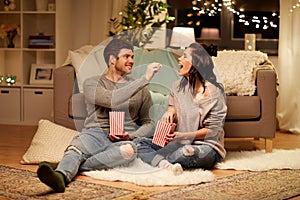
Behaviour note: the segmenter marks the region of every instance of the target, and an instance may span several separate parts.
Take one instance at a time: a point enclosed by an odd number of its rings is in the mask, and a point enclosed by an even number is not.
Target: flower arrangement
[[[20,35],[20,26],[15,24],[2,24],[0,28],[0,38],[8,40],[7,41],[7,47],[10,48],[14,48],[14,39],[16,35]]]

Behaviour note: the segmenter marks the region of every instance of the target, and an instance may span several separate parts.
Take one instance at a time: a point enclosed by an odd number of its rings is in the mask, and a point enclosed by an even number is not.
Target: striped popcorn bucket
[[[160,121],[158,121],[155,131],[152,141],[152,143],[156,144],[162,147],[163,147],[167,144],[166,139],[166,135],[169,133],[175,132],[174,131],[176,124],[172,123],[168,123]]]
[[[124,135],[124,124],[125,112],[111,111],[110,113],[109,111],[110,128],[110,135],[113,135],[120,136]]]

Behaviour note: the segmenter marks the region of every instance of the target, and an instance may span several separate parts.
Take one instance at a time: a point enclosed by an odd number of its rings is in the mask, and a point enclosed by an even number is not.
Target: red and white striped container
[[[160,121],[158,121],[153,138],[152,143],[159,145],[159,146],[163,147],[167,144],[166,137],[167,134],[174,132],[174,131],[176,124],[172,123],[168,123]]]
[[[120,136],[124,135],[124,126],[125,112],[114,111],[110,111],[112,112],[109,112],[110,122],[110,135],[113,135]]]

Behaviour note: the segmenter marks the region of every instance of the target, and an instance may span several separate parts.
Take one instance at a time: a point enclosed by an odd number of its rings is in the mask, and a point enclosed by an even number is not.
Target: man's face
[[[120,73],[123,77],[123,75],[128,74],[132,72],[132,68],[134,63],[134,55],[131,49],[121,49],[119,55],[118,53],[118,58],[116,58],[115,68],[117,73]]]

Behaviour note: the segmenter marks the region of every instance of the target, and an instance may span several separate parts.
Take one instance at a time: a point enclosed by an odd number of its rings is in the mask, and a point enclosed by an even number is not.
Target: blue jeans
[[[203,145],[182,144],[177,142],[172,142],[165,146],[166,147],[161,147],[157,145],[152,143],[152,139],[148,138],[138,138],[133,141],[136,143],[137,147],[138,156],[145,162],[153,166],[157,166],[160,161],[164,159],[168,160],[172,164],[176,163],[180,163],[183,168],[193,168],[212,169],[216,163],[221,161],[221,157],[211,146],[203,144]]]
[[[83,129],[81,133],[74,138],[65,152],[63,158],[55,170],[64,174],[67,183],[71,182],[71,180],[77,175],[78,171],[86,171],[100,169],[112,168],[123,164],[127,164],[133,161],[136,157],[136,147],[134,143],[130,141],[113,142],[109,139],[104,131],[100,129],[88,128],[90,129]],[[120,146],[125,145],[130,144],[134,151],[134,155],[129,158],[125,156],[123,152],[120,150]]]

